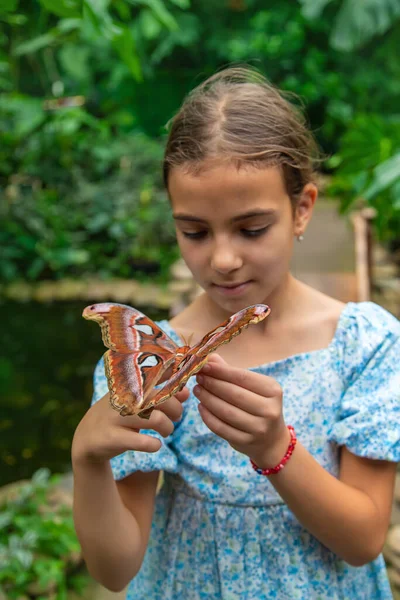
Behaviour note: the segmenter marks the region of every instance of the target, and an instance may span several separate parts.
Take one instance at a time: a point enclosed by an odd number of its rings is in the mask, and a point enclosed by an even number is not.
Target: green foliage
[[[4,280],[74,277],[93,275],[101,277],[132,277],[145,278],[146,271],[151,270],[153,278],[167,279],[169,267],[177,256],[173,223],[168,202],[161,180],[162,146],[140,134],[113,139],[106,123],[97,120],[78,108],[56,113],[25,141],[14,140],[24,175],[14,176],[4,193],[2,207],[3,226],[0,231],[0,278]]]
[[[9,12],[15,11],[17,8],[19,0],[2,0],[2,2],[0,6],[0,15],[5,14]]]
[[[385,241],[393,240],[398,237],[400,229],[400,116],[387,117],[371,114],[361,114],[356,117],[341,141],[341,150],[331,158],[330,163],[335,169],[335,175],[330,189],[331,193],[336,195],[340,198],[342,211],[346,211],[352,208],[356,200],[363,200],[376,209],[377,213],[375,224],[379,237]]]
[[[351,51],[362,46],[376,36],[385,34],[400,17],[400,0],[365,0],[361,2],[354,2],[354,0],[342,0],[336,14],[330,36],[330,42],[333,48],[345,51]],[[320,19],[324,10],[327,5],[338,5],[337,0],[299,0],[303,7],[303,14],[309,19]]]
[[[79,554],[80,547],[75,533],[71,508],[61,505],[53,506],[51,495],[59,479],[55,476],[50,476],[49,470],[41,469],[34,474],[31,481],[20,488],[13,499],[9,499],[2,507],[0,515],[0,588],[10,600],[17,599],[23,594],[45,597],[47,590],[55,593],[56,600],[65,600],[67,591],[73,589],[81,592],[86,582],[82,576],[74,576],[68,573],[68,565],[72,557]]]
[[[135,90],[134,103],[138,120],[147,133],[152,136],[158,135],[163,125],[179,105],[183,95],[202,79],[219,68],[234,63],[250,62],[262,71],[270,80],[281,88],[298,95],[307,112],[311,126],[326,153],[336,152],[339,140],[355,113],[371,110],[371,102],[374,112],[397,110],[400,87],[400,64],[397,59],[398,33],[394,26],[378,44],[369,46],[359,53],[345,53],[332,48],[329,41],[332,20],[330,13],[325,18],[309,20],[303,15],[299,4],[288,0],[278,3],[250,0],[234,3],[240,5],[237,10],[231,10],[224,4],[192,0],[192,11],[183,13],[177,18],[180,28],[177,32],[164,31],[157,42],[141,37],[138,41],[138,49],[144,65],[145,79]],[[155,108],[149,98],[163,98],[162,106]],[[180,70],[174,72],[178,64]]]
[[[103,45],[114,50],[136,80],[142,80],[141,64],[137,53],[134,33],[129,25],[134,15],[141,16],[142,12],[157,25],[159,34],[165,28],[172,31],[177,29],[178,25],[174,17],[162,0],[118,0],[114,2],[110,0],[50,0],[39,0],[42,15],[54,15],[60,19],[55,26],[45,33],[16,45],[13,49],[14,56],[30,54],[47,47],[58,46],[69,40],[71,32],[75,33],[75,39],[85,40],[89,42],[94,39],[101,39]],[[186,8],[188,3],[171,0],[171,4]],[[8,7],[9,11],[15,10],[17,5],[9,0]]]
[[[334,24],[330,34],[330,44],[332,48],[346,52],[352,61],[355,55],[350,52],[357,48],[370,46],[373,38],[385,35],[383,42],[373,54],[376,62],[360,72],[353,62],[354,83],[359,97],[366,99],[361,105],[353,104],[352,110],[345,115],[346,130],[341,137],[337,153],[328,161],[327,166],[333,168],[333,180],[329,191],[339,197],[342,211],[350,210],[356,203],[365,202],[376,209],[375,228],[379,238],[395,248],[398,243],[400,227],[400,119],[395,99],[400,93],[399,64],[396,59],[398,43],[400,10],[400,0],[369,0],[359,3],[348,0],[300,0],[304,15],[311,20],[320,20],[327,6]],[[372,88],[379,84],[384,95],[378,103]],[[371,102],[371,92],[375,96]],[[389,70],[391,77],[387,77]]]

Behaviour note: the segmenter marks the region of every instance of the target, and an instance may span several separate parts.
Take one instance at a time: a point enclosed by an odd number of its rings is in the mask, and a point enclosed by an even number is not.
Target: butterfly
[[[201,369],[207,361],[209,354],[213,352],[220,346],[227,343],[251,324],[258,323],[268,316],[271,308],[262,304],[251,305],[234,314],[220,325],[209,332],[196,345],[178,345],[155,323],[143,313],[127,305],[115,303],[101,303],[88,306],[83,310],[83,318],[100,323],[103,342],[108,349],[104,355],[104,365],[110,393],[110,403],[122,416],[135,415],[148,419],[154,407],[165,401],[183,388],[189,378]],[[164,385],[153,393],[153,388],[163,380]]]

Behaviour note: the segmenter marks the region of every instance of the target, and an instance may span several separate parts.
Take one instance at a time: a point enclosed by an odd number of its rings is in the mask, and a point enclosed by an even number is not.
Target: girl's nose
[[[213,270],[220,273],[225,274],[230,272],[236,270],[242,266],[242,260],[240,256],[236,253],[232,247],[225,244],[220,244],[214,248],[211,259],[211,266]]]

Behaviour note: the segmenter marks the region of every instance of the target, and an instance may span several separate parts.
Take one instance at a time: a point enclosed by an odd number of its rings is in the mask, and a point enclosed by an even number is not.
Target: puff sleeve
[[[178,463],[177,456],[169,446],[173,434],[166,439],[153,430],[141,430],[147,434],[158,438],[161,442],[161,448],[155,453],[128,451],[111,459],[110,462],[113,474],[116,480],[122,479],[137,471],[148,472],[158,470],[162,470],[173,473],[178,472]],[[103,357],[97,364],[94,373],[93,380],[94,392],[93,390],[92,405],[96,402],[108,392],[108,387],[106,378]]]
[[[342,395],[338,418],[330,432],[329,439],[339,445],[345,445],[350,451],[359,456],[396,462],[400,460],[400,321],[375,303],[366,302],[357,304],[344,329],[345,342],[341,359],[345,388]]]

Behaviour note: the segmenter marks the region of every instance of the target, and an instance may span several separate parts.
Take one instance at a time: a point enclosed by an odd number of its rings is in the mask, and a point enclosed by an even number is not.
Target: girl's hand
[[[149,435],[140,433],[140,429],[151,429],[156,431],[164,437],[168,437],[174,430],[174,422],[180,419],[183,411],[182,402],[188,398],[190,392],[186,388],[154,409],[148,421],[137,416],[120,416],[118,412],[111,407],[108,393],[95,404],[91,406],[78,425],[72,443],[72,462],[104,462],[128,450],[134,450],[144,452],[157,452],[161,446],[161,441]]]
[[[194,393],[199,400],[199,411],[204,422],[210,430],[227,441],[236,450],[248,456],[261,468],[273,467],[282,459],[290,441],[290,434],[285,424],[282,413],[282,388],[273,378],[229,365],[218,354],[213,354],[197,376],[198,385],[194,389]]]

